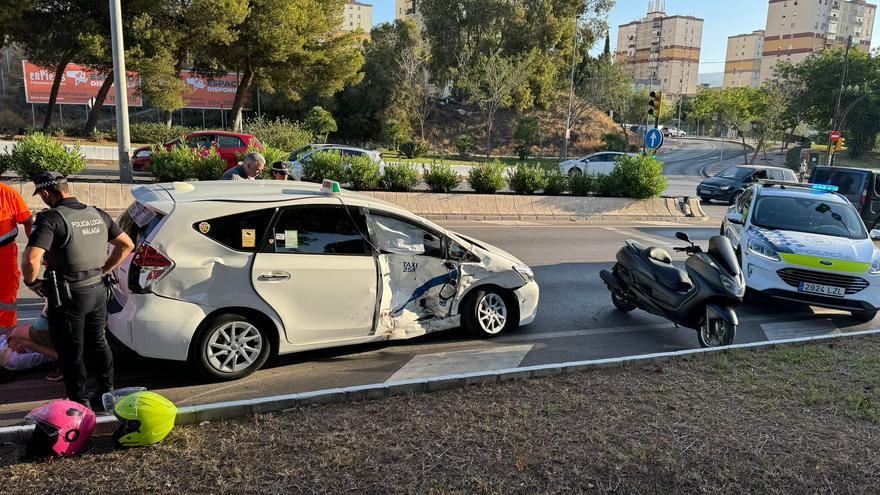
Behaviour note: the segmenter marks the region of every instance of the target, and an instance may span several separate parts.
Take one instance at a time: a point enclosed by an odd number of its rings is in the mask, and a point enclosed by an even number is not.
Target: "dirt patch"
[[[572,493],[595,492],[644,493],[876,493],[880,442],[880,338],[865,339],[756,352],[747,351],[625,368],[607,368],[582,373],[421,395],[292,410],[285,413],[176,429],[165,442],[152,448],[112,451],[107,437],[98,438],[92,451],[82,457],[45,464],[16,464],[17,446],[0,447],[3,464],[0,485],[7,494],[51,493],[64,486],[64,493],[435,493]]]

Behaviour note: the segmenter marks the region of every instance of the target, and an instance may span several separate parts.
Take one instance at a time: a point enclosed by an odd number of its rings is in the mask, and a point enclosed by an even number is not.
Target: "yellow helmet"
[[[121,399],[114,407],[114,413],[120,424],[113,436],[114,440],[119,446],[132,447],[151,445],[162,441],[173,428],[177,412],[176,406],[170,401],[157,393],[145,391],[130,394]]]

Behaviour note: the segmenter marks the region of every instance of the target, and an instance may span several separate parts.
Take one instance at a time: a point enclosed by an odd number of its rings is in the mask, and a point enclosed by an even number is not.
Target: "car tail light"
[[[143,243],[138,249],[133,258],[132,264],[135,269],[130,270],[131,276],[129,280],[129,285],[132,291],[141,293],[145,292],[149,292],[153,284],[161,279],[174,268],[174,262],[154,247],[148,243]]]

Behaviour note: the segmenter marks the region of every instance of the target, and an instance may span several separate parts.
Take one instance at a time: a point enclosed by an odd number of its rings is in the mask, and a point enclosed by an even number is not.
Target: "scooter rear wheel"
[[[629,312],[634,310],[637,307],[624,299],[616,293],[612,292],[611,297],[613,305],[620,311],[625,312]]]
[[[698,330],[698,340],[701,347],[706,348],[716,347],[729,345],[734,343],[737,326],[721,319],[714,320],[705,320]]]

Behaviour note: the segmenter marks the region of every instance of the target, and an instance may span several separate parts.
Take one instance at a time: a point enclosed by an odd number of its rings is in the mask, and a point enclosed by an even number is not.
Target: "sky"
[[[690,15],[704,19],[700,61],[700,73],[708,73],[723,72],[726,53],[727,37],[765,28],[768,0],[667,0],[666,12],[671,15]],[[618,0],[609,13],[609,21],[612,51],[616,48],[617,26],[633,21],[646,15],[648,7],[648,0]],[[395,0],[365,0],[374,5],[373,14],[374,25],[394,19]],[[872,48],[880,45],[880,23],[876,21],[872,41]],[[604,39],[594,47],[594,51],[601,51]]]

